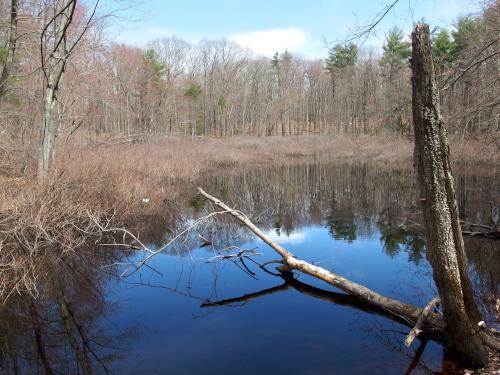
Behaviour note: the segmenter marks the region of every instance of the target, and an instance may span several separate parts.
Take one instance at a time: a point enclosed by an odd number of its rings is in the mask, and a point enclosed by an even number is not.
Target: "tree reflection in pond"
[[[132,337],[134,327],[129,327],[128,331],[113,335],[111,327],[106,324],[108,316],[113,315],[113,307],[107,300],[107,292],[106,284],[110,276],[99,268],[114,262],[123,255],[113,250],[105,249],[81,249],[79,254],[70,253],[59,261],[44,264],[48,276],[44,280],[44,284],[38,285],[38,296],[16,296],[10,299],[6,305],[0,307],[0,373],[5,374],[33,374],[37,373],[54,374],[82,374],[109,373],[108,364],[124,356],[125,339]],[[111,266],[107,272],[114,271]]]
[[[380,238],[383,243],[383,247],[385,251],[389,256],[393,257],[403,251],[408,253],[408,260],[417,264],[425,257],[425,242],[421,233],[415,233],[405,226],[398,226],[396,227],[387,227],[389,228],[380,227],[380,231],[381,235]]]

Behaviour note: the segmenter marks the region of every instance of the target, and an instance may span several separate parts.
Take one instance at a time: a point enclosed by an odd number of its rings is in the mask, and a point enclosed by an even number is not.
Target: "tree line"
[[[411,131],[410,43],[402,30],[395,27],[388,32],[381,53],[374,49],[361,48],[353,42],[339,43],[330,48],[327,59],[307,59],[284,50],[270,58],[258,56],[228,40],[205,40],[194,45],[174,36],[151,41],[143,48],[109,42],[106,38],[106,20],[109,16],[99,6],[72,0],[3,0],[1,4],[0,25],[0,81],[1,151],[12,158],[23,159],[37,158],[39,174],[45,175],[56,149],[67,147],[68,142],[82,145],[115,140],[132,141],[151,136],[179,135],[224,137],[250,135],[254,136],[394,132],[408,135]],[[498,66],[499,41],[498,26],[500,4],[493,0],[480,14],[458,18],[451,31],[437,28],[433,33],[432,42],[442,93],[443,114],[450,132],[464,136],[487,136],[495,141],[498,133]]]

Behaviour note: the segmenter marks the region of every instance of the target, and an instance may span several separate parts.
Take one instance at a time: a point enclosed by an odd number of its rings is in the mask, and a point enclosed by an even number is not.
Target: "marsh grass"
[[[180,216],[179,207],[189,205],[189,201],[181,202],[193,198],[186,191],[194,191],[195,180],[207,175],[216,175],[222,171],[247,167],[258,168],[273,165],[340,160],[347,162],[367,161],[383,164],[396,169],[411,168],[413,143],[403,138],[363,136],[339,137],[304,136],[286,138],[270,137],[266,138],[196,139],[179,138],[147,143],[69,149],[59,161],[47,186],[39,186],[33,173],[26,167],[24,173],[4,159],[1,164],[0,187],[0,305],[15,295],[29,294],[36,295],[40,287],[51,275],[45,271],[62,260],[70,258],[90,263],[102,240],[114,241],[104,237],[98,226],[122,226],[140,234],[144,241],[161,241],[154,236],[167,233],[169,223],[174,223]],[[455,160],[483,165],[487,169],[498,164],[498,153],[491,147],[486,149],[477,144],[458,144],[452,144],[452,155],[458,156]]]

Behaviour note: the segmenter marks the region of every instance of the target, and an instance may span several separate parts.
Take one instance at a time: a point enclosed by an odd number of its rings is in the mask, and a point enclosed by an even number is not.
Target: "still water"
[[[270,248],[228,218],[215,215],[167,247],[139,270],[130,267],[146,256],[147,252],[137,252],[116,260],[114,267],[105,267],[104,259],[91,266],[82,277],[71,278],[73,288],[67,297],[80,324],[76,341],[81,340],[82,353],[90,358],[93,373],[140,374],[461,374],[460,366],[437,343],[416,341],[409,350],[403,344],[407,327],[388,318],[383,312],[371,310],[360,302],[311,277],[297,274],[293,280],[281,278],[271,263],[266,272],[256,265],[279,258]],[[194,194],[196,185],[243,211],[272,238],[300,258],[321,266],[388,296],[421,306],[437,295],[427,260],[411,171],[364,164],[309,164],[234,171],[202,178],[187,189],[178,219],[169,225],[169,231],[160,230],[148,247],[153,250],[163,247],[170,238],[214,210]],[[35,333],[15,319],[13,323],[25,328],[26,341],[21,340],[15,351],[4,353],[5,373],[13,372],[12,358],[17,357],[17,367],[37,373],[44,373],[43,353],[55,373],[78,373],[78,361],[60,326],[51,320],[51,302],[39,303]],[[466,242],[470,265],[479,303],[489,325],[498,327],[495,306],[500,278],[500,248],[495,241],[468,238]],[[490,225],[499,196],[495,172],[458,168],[458,194],[461,216],[466,221]],[[218,255],[233,254],[246,249],[253,249],[257,254],[244,261],[221,260]],[[202,238],[210,240],[210,245],[201,247]],[[40,336],[45,340],[41,351]]]

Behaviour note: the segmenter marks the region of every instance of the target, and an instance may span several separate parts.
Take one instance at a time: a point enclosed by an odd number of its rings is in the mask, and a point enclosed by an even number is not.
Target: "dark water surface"
[[[411,349],[404,348],[403,342],[408,328],[333,288],[310,277],[298,274],[291,280],[267,273],[251,261],[209,260],[218,255],[236,253],[242,249],[252,249],[261,254],[250,258],[260,263],[279,258],[271,249],[226,217],[208,220],[153,258],[138,273],[124,264],[114,267],[111,273],[127,272],[130,276],[121,279],[102,275],[102,264],[90,277],[99,287],[101,299],[79,298],[87,293],[76,289],[72,295],[74,314],[80,317],[82,329],[86,330],[94,372],[105,373],[104,367],[117,374],[461,374],[460,366],[436,343],[415,341]],[[368,164],[310,164],[238,171],[205,178],[196,183],[207,191],[243,211],[272,238],[300,258],[324,267],[387,296],[422,306],[437,294],[426,257],[412,175],[409,171],[379,167]],[[489,325],[498,327],[494,301],[499,297],[500,251],[498,241],[466,238],[466,246],[478,300]],[[496,171],[463,168],[458,170],[458,194],[461,216],[466,221],[491,225],[499,199]],[[42,333],[47,336],[47,355],[54,357],[53,367],[64,373],[76,373],[76,361],[69,345],[57,344],[58,327],[40,319]],[[178,232],[212,210],[190,190],[186,192],[183,221],[175,223],[173,232]],[[39,344],[31,349],[28,339],[20,366],[43,373]],[[162,248],[170,235],[160,232],[152,249]],[[134,263],[148,255],[141,252],[119,262]],[[199,234],[212,241],[212,245],[200,248]],[[415,350],[424,351],[416,360]],[[273,264],[266,268],[275,273]],[[77,285],[87,290],[84,282]]]

